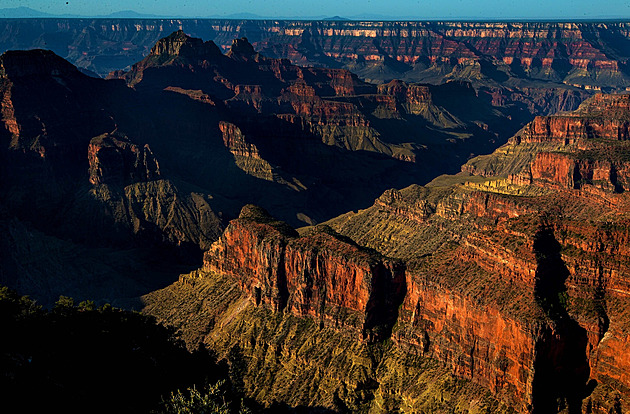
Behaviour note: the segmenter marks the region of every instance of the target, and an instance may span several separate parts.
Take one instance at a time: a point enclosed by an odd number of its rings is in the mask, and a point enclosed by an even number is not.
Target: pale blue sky
[[[610,17],[630,18],[630,0],[527,0],[523,1],[501,0],[329,0],[290,1],[270,0],[136,0],[132,1],[122,0],[0,0],[0,8],[27,7],[53,14],[102,15],[123,10],[132,10],[141,13],[171,16],[199,17],[228,15],[238,13],[251,13],[263,16],[276,17],[343,16],[349,17],[368,14],[387,16],[399,19],[411,18],[418,19],[472,18],[483,19],[558,19]]]

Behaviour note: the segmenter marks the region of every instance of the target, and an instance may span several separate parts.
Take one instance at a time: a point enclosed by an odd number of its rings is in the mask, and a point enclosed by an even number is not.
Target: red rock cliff
[[[630,102],[630,95],[609,95],[599,94],[586,101],[573,113],[554,116],[538,116],[512,139],[515,142],[539,143],[544,142],[555,142],[566,145],[593,138],[619,140],[630,140],[630,113],[628,109]]]
[[[369,339],[382,334],[371,330],[394,322],[396,315],[394,301],[401,300],[404,289],[404,268],[399,262],[386,260],[376,253],[359,247],[348,240],[344,240],[329,229],[323,229],[309,236],[301,237],[285,223],[275,221],[263,210],[254,206],[245,206],[238,219],[232,221],[222,236],[204,255],[204,268],[209,271],[232,275],[237,279],[242,289],[250,294],[252,299],[257,305],[264,304],[277,311],[287,308],[296,315],[311,316],[331,325],[347,324],[361,331]]]

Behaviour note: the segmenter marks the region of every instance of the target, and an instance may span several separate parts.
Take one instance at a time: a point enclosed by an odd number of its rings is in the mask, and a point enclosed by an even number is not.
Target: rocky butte
[[[204,267],[165,289],[145,296],[145,311],[181,329],[190,347],[202,342],[222,355],[241,355],[245,392],[268,405],[274,401],[362,412],[449,412],[453,407],[470,412],[624,412],[629,408],[628,343],[630,299],[629,155],[626,129],[630,115],[630,95],[596,95],[573,112],[537,118],[492,154],[471,159],[456,176],[441,176],[426,185],[386,191],[371,207],[339,216],[323,225],[294,230],[258,208],[248,205],[204,255]]]

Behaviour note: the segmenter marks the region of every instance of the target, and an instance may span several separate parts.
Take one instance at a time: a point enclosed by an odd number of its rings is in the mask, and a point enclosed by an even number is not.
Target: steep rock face
[[[428,85],[407,85],[403,82],[399,81],[391,81],[390,83],[383,85],[379,85],[379,94],[394,96],[393,97],[404,106],[408,113],[415,114],[421,114],[423,107],[433,103],[430,88]]]
[[[130,142],[128,138],[107,134],[92,139],[88,147],[89,177],[90,183],[94,185],[102,184],[124,185],[130,183],[157,180],[161,177],[159,165],[148,145],[141,147]]]
[[[275,221],[263,210],[253,206],[245,206],[237,220],[233,220],[222,236],[204,255],[204,269],[232,275],[239,281],[241,288],[249,292],[257,303],[264,303],[276,310],[282,310],[286,305],[288,295],[284,265],[284,251],[289,237],[296,237],[297,233],[284,223]]]
[[[475,191],[451,194],[434,202],[429,195],[419,199],[410,197],[409,190],[397,193],[386,210],[382,206],[387,193],[372,207],[379,212],[379,228],[374,229],[374,235],[389,228],[384,238],[400,241],[394,226],[409,238],[401,247],[385,242],[385,251],[408,260],[410,269],[407,273],[407,291],[397,323],[398,329],[393,337],[402,350],[442,361],[459,376],[484,385],[520,411],[526,411],[533,403],[532,390],[534,378],[533,370],[537,363],[536,351],[544,325],[536,322],[538,316],[533,294],[535,263],[531,242],[517,249],[505,242],[515,236],[491,223],[504,223],[531,211],[528,206],[519,205],[518,201],[501,195]],[[534,321],[505,310],[505,302],[513,294],[529,290],[523,297],[515,307],[529,309]],[[432,240],[443,238],[450,241],[459,240],[459,248],[446,248],[448,243],[439,247],[429,255],[422,253],[422,249],[432,245]],[[488,234],[483,233],[484,224],[476,232],[470,225],[478,220],[488,220]],[[350,233],[351,237],[370,242],[373,236]],[[465,220],[469,223],[467,228],[454,227],[449,223]],[[354,227],[347,223],[338,228],[344,232]],[[422,212],[421,220],[408,211]],[[405,223],[409,220],[415,221],[413,227]]]
[[[565,188],[579,189],[589,185],[608,193],[628,191],[630,163],[621,161],[585,159],[576,159],[566,154],[541,152],[536,157],[530,168],[532,180],[540,180],[558,184]]]
[[[396,316],[394,310],[387,306],[399,299],[404,291],[404,268],[398,263],[385,261],[377,253],[367,251],[324,230],[302,238],[285,223],[276,221],[263,210],[253,206],[245,206],[238,220],[232,221],[222,236],[204,255],[204,270],[234,276],[243,290],[249,294],[256,305],[265,304],[277,312],[287,308],[296,315],[315,317],[323,323],[334,325],[347,324],[359,330],[368,340],[382,334],[376,328],[392,323]]]
[[[627,120],[621,120],[609,121],[597,119],[586,120],[574,117],[553,116],[551,117],[538,117],[521,132],[523,133],[515,138],[530,143],[535,143],[546,142],[554,140],[568,144],[574,143],[581,139],[586,139],[590,137],[597,136],[607,139],[627,140],[630,136],[628,133],[629,124]]]
[[[363,337],[370,341],[376,339],[380,340],[386,337],[397,316],[397,305],[404,295],[405,287],[404,266],[400,263],[382,258],[374,252],[367,251],[323,228],[323,231],[294,241],[288,244],[286,251],[285,262],[290,308],[295,315],[310,315],[332,325],[338,325],[340,317],[349,310],[357,312],[359,325],[362,330]]]
[[[254,158],[260,158],[258,148],[253,144],[247,142],[241,131],[236,125],[223,121],[219,123],[219,127],[223,135],[223,142],[233,155]]]
[[[420,283],[412,277],[409,281],[408,289],[398,322],[402,328],[393,337],[397,344],[403,350],[410,353],[420,353],[424,356],[442,361],[456,375],[487,387],[495,394],[503,397],[518,411],[527,411],[526,406],[532,404],[531,390],[534,373],[532,369],[536,358],[535,350],[538,338],[536,329],[527,324],[508,317],[495,307],[482,307],[473,300],[443,287]]]
[[[626,140],[630,139],[629,131],[630,123],[628,108],[630,101],[630,95],[611,95],[597,94],[582,105],[572,114],[542,117],[537,117],[514,138],[518,141],[530,143],[537,143],[554,141],[566,145],[575,143],[579,140],[585,140],[594,138],[618,140]]]

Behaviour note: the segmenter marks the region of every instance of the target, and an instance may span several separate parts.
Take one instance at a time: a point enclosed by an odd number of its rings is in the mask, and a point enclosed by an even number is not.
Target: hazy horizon
[[[552,3],[538,0],[526,3],[495,0],[445,0],[438,2],[392,0],[388,1],[326,0],[318,2],[287,2],[275,0],[264,2],[255,2],[248,0],[234,0],[228,4],[224,2],[193,0],[182,2],[173,2],[169,0],[137,0],[130,10],[129,3],[121,0],[75,2],[70,0],[54,2],[47,0],[5,0],[0,12],[0,18],[47,17],[105,17],[206,18],[296,19],[323,19],[337,16],[348,19],[395,20],[569,20],[630,19],[630,3],[624,0],[612,0],[603,4],[582,0],[571,1],[561,0]]]

